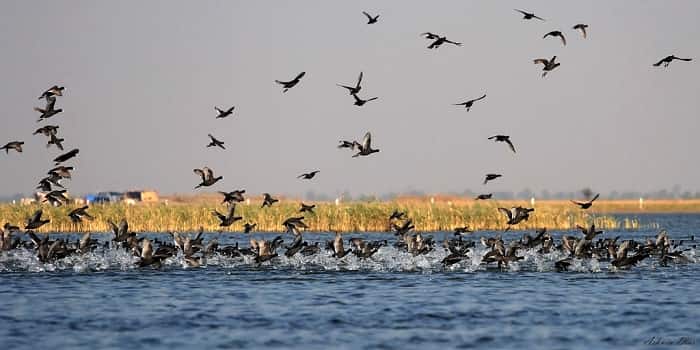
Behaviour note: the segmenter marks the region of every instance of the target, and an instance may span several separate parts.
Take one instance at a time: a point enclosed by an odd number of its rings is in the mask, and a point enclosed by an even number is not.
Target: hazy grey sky
[[[700,189],[700,167],[695,152],[700,144],[699,53],[700,1],[333,1],[0,1],[0,99],[2,103],[0,144],[17,139],[25,141],[25,154],[0,154],[0,193],[31,192],[60,151],[45,148],[46,137],[30,134],[41,125],[58,123],[67,148],[80,147],[74,178],[67,186],[73,193],[132,188],[154,188],[166,193],[188,193],[199,182],[191,169],[208,165],[225,179],[208,190],[246,188],[249,192],[304,193],[309,190],[332,194],[348,189],[354,193],[380,193],[413,189],[435,192],[471,190],[481,192],[524,189],[575,190],[588,186],[603,192],[626,189],[644,191],[680,185],[691,190]],[[55,83],[67,87],[57,104],[65,112],[37,125],[38,94]],[[335,148],[340,139],[360,139],[368,129],[381,153],[353,159],[350,151]],[[362,97],[381,97],[359,108],[337,83],[354,83],[360,70],[364,72]],[[418,36],[428,30],[465,44],[428,50],[429,41]],[[557,56],[562,65],[543,80],[532,58]],[[274,79],[288,80],[303,70],[308,72],[299,85],[284,95]],[[668,70],[650,66],[670,53],[697,59],[692,62],[673,62]],[[496,133],[510,134],[519,152],[513,155],[506,145],[486,140]],[[235,117],[216,121],[213,106],[236,106]],[[546,18],[546,22],[522,20],[513,8],[524,8]],[[205,149],[209,132],[226,142],[227,150]],[[450,104],[488,94],[468,112]],[[550,30],[562,30],[569,40],[566,48],[555,38],[541,39]],[[322,171],[311,183],[298,180],[295,176],[315,168]],[[570,28],[577,23],[590,24],[588,40]],[[382,15],[378,24],[367,25],[361,10]],[[505,176],[483,187],[483,175],[492,171]]]

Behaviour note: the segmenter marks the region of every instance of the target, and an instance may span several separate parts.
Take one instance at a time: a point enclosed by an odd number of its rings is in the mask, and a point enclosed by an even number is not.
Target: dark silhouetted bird
[[[692,58],[681,58],[675,56],[675,55],[671,55],[662,59],[653,65],[653,66],[657,67],[662,65],[663,63],[663,67],[668,67],[670,63],[674,60],[687,61],[692,61]]]
[[[316,205],[306,205],[303,203],[301,203],[301,206],[299,212],[304,213],[304,212],[308,212],[312,214],[314,214],[314,210],[316,207]]]
[[[529,213],[535,210],[532,208],[524,208],[519,206],[517,207],[513,207],[509,210],[505,208],[498,208],[498,211],[504,214],[508,218],[507,225],[515,225],[519,223],[524,220],[527,221],[529,218]]]
[[[81,223],[82,223],[83,219],[84,218],[89,220],[93,220],[94,218],[88,213],[87,212],[88,206],[84,206],[75,209],[69,212],[68,215],[72,222],[76,224]]]
[[[300,72],[293,80],[285,82],[279,80],[275,80],[275,82],[283,86],[284,88],[283,92],[287,92],[288,90],[292,88],[299,83],[300,79],[305,75],[305,72]]]
[[[79,149],[74,149],[70,151],[61,155],[60,155],[54,159],[54,161],[57,165],[71,159],[76,156],[79,152]]]
[[[57,130],[59,129],[59,126],[53,125],[46,125],[36,130],[33,134],[33,135],[42,134],[45,136],[50,137],[53,133],[53,135],[57,134]]]
[[[487,200],[492,198],[492,193],[488,193],[490,194],[481,194],[476,197],[475,200]]]
[[[591,207],[594,201],[598,198],[600,194],[596,194],[593,198],[588,201],[585,202],[575,201],[572,200],[571,202],[579,206],[580,206],[581,209],[587,209]]]
[[[213,169],[212,171],[209,167],[205,167],[201,169],[193,169],[194,173],[201,177],[202,181],[200,184],[195,187],[195,189],[205,186],[211,186],[223,178],[223,176],[214,177]]]
[[[368,20],[367,24],[372,24],[377,23],[378,19],[380,16],[381,15],[372,16],[368,13],[364,11],[361,12],[366,16]]]
[[[483,183],[484,185],[488,182],[498,178],[502,176],[501,174],[487,174]]]
[[[543,68],[542,71],[544,71],[542,75],[542,78],[546,76],[548,72],[552,71],[560,65],[560,63],[555,62],[557,56],[553,56],[550,60],[543,58],[533,59],[534,64],[543,64]]]
[[[587,31],[588,25],[584,24],[577,24],[571,28],[575,30],[579,30],[582,32],[583,38],[587,38]]]
[[[244,188],[243,190],[235,190],[231,192],[220,192],[222,191],[218,192],[224,196],[222,203],[222,204],[226,203],[230,204],[234,204],[237,202],[242,202],[245,200],[243,194],[246,192]]]
[[[26,220],[25,229],[28,230],[33,230],[37,229],[51,221],[48,219],[44,220],[40,218],[43,214],[43,210],[42,209],[38,209],[31,217]]]
[[[355,100],[354,105],[358,106],[362,106],[368,102],[378,99],[378,97],[373,97],[366,100],[361,99],[360,97],[355,94],[351,95],[353,96]]]
[[[340,84],[336,84],[339,86],[344,88],[348,90],[350,95],[355,95],[360,92],[361,88],[361,83],[363,76],[363,72],[360,72],[358,79],[358,80],[355,86],[348,86]]]
[[[256,223],[245,223],[244,226],[244,233],[249,233],[253,230],[254,230],[257,225]]]
[[[508,144],[511,150],[515,153],[516,151],[514,146],[511,141],[509,136],[505,135],[496,135],[491,137],[490,137],[487,139],[492,140],[492,139],[496,142],[504,142]]]
[[[218,147],[222,149],[225,149],[224,144],[225,143],[215,138],[212,134],[208,134],[209,139],[210,137],[210,142],[207,146],[207,148],[212,147]]]
[[[231,115],[232,115],[233,112],[235,108],[235,106],[230,107],[229,109],[225,111],[215,106],[214,109],[218,112],[218,116],[217,114],[216,119],[220,119],[225,118]]]
[[[263,208],[267,206],[270,207],[276,202],[279,202],[279,200],[274,198],[268,193],[263,193],[264,198],[263,201],[261,208]]]
[[[228,227],[232,225],[235,221],[242,220],[242,217],[234,215],[236,206],[235,203],[231,205],[230,204],[229,209],[227,215],[222,214],[215,210],[212,211],[212,214],[218,218],[220,222],[219,226],[222,227]]]
[[[55,134],[51,134],[50,137],[49,141],[47,143],[47,148],[51,146],[51,145],[55,145],[59,150],[63,151],[64,149],[62,142],[65,141],[63,138],[58,138]]]
[[[464,106],[468,112],[472,106],[473,106],[474,102],[484,99],[486,96],[486,94],[484,94],[484,95],[478,98],[459,103],[453,105]]]
[[[389,217],[389,219],[390,221],[395,219],[397,220],[401,220],[405,217],[406,213],[405,212],[401,212],[395,209]]]
[[[458,227],[454,228],[453,233],[454,236],[462,235],[467,234],[473,233],[473,231],[469,229],[468,225],[463,227]]]
[[[64,89],[64,87],[60,87],[56,85],[55,85],[50,88],[44,92],[42,94],[38,99],[47,98],[55,96],[62,96],[62,92]]]
[[[371,146],[371,136],[370,132],[367,132],[364,137],[362,144],[355,142],[354,141],[355,147],[359,149],[359,152],[352,156],[354,157],[363,156],[367,156],[380,151],[379,149],[372,149]]]
[[[566,45],[566,40],[562,32],[560,31],[553,31],[546,33],[543,37],[543,39],[547,37],[548,36],[559,37],[561,40],[564,46]]]
[[[320,172],[319,170],[316,170],[308,173],[304,173],[298,176],[297,178],[308,180],[309,180],[315,177],[316,174]]]
[[[36,111],[42,113],[37,121],[38,122],[39,122],[45,119],[47,119],[63,111],[62,109],[55,109],[55,106],[56,98],[52,96],[46,97],[47,102],[46,107],[44,109],[36,107],[33,109]]]
[[[23,151],[22,147],[24,143],[23,141],[13,141],[8,143],[2,147],[0,147],[0,150],[4,149],[6,152],[6,154],[9,154],[9,150],[12,149],[18,152],[18,153],[22,153]]]
[[[463,44],[461,43],[448,40],[446,36],[442,36],[430,32],[426,32],[421,34],[422,35],[427,39],[431,40],[435,40],[427,47],[430,49],[435,49],[439,48],[442,44],[447,43],[453,44],[457,46],[461,46]]]
[[[70,166],[59,166],[52,169],[47,172],[48,175],[54,175],[58,177],[63,178],[71,179],[71,174],[70,172],[74,170],[74,167]]]
[[[67,191],[65,189],[61,190],[54,190],[44,195],[43,203],[44,202],[49,202],[51,205],[56,206],[60,206],[64,204],[67,204],[69,200],[65,195]]]
[[[517,9],[513,9],[516,11],[522,14],[523,14],[523,19],[528,20],[530,20],[534,18],[544,21],[546,21],[542,18],[537,16],[533,13],[529,13],[525,11]]]

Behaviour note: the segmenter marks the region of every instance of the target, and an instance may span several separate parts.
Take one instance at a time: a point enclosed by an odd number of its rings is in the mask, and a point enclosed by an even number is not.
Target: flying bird
[[[79,149],[74,149],[70,151],[61,155],[60,155],[54,159],[54,162],[58,165],[74,157],[79,153]]]
[[[501,174],[487,174],[483,183],[484,185],[488,183],[487,182],[494,180],[502,176]]]
[[[59,150],[63,151],[64,149],[62,142],[65,140],[62,138],[58,138],[55,134],[51,134],[50,137],[49,141],[47,143],[47,148],[51,146],[52,144],[56,146]]]
[[[367,24],[372,24],[377,23],[378,19],[380,16],[381,15],[372,16],[368,13],[364,11],[361,12],[366,16],[368,20]]]
[[[355,94],[351,95],[353,96],[355,100],[354,105],[358,106],[362,106],[368,102],[378,99],[378,97],[373,97],[366,100],[364,100],[359,97]]]
[[[268,193],[263,193],[264,199],[263,198],[263,203],[261,207],[262,208],[267,207],[265,206],[271,207],[275,202],[279,202],[279,200],[274,198]]]
[[[508,218],[507,225],[515,225],[519,223],[524,220],[527,221],[529,218],[529,213],[535,210],[532,208],[524,208],[519,206],[517,207],[513,207],[509,210],[505,208],[498,208],[498,211],[502,213]]]
[[[372,149],[371,146],[371,136],[370,132],[367,132],[364,137],[362,144],[355,142],[355,147],[359,149],[359,152],[354,155],[353,154],[353,158],[360,156],[367,156],[380,151],[379,149]]]
[[[47,137],[49,137],[53,134],[57,134],[57,129],[58,131],[59,126],[53,125],[46,125],[36,130],[33,134],[33,135],[42,134]]]
[[[510,137],[506,135],[496,135],[488,138],[489,140],[493,140],[492,139],[496,142],[504,142],[508,144],[511,150],[515,153],[516,153],[515,147],[514,146],[510,139]]]
[[[553,56],[550,60],[543,58],[533,59],[534,64],[543,64],[542,75],[543,79],[547,74],[547,73],[553,70],[558,67],[560,63],[555,62],[557,56]]]
[[[575,204],[580,206],[580,208],[585,210],[586,209],[590,208],[595,200],[598,199],[600,194],[596,194],[593,198],[588,201],[584,202],[576,201],[570,201]]]
[[[229,109],[225,111],[215,106],[214,109],[218,112],[218,116],[217,114],[216,119],[220,119],[225,118],[231,115],[232,115],[233,112],[235,108],[235,106],[230,107]]]
[[[566,46],[566,40],[562,32],[560,31],[553,31],[546,33],[543,37],[543,39],[547,37],[548,36],[559,37],[561,40],[564,46]]]
[[[74,170],[74,167],[70,166],[58,166],[48,171],[47,174],[48,175],[56,176],[60,178],[64,178],[71,179],[71,174],[70,172]]]
[[[287,92],[288,90],[292,88],[299,83],[301,78],[305,75],[305,72],[300,72],[293,80],[285,82],[279,80],[275,80],[275,82],[283,86],[284,89],[283,92]]]
[[[218,147],[222,149],[225,149],[224,144],[225,143],[215,138],[212,134],[208,134],[209,139],[210,137],[210,142],[207,146],[207,148],[212,147]]]
[[[459,106],[464,106],[468,112],[475,102],[483,99],[487,96],[486,95],[485,93],[484,95],[478,98],[470,100],[461,103],[453,104]]]
[[[653,65],[653,66],[657,67],[662,65],[663,63],[663,67],[668,67],[670,63],[674,60],[687,61],[692,61],[692,58],[681,58],[675,56],[675,55],[671,55],[662,59]]]
[[[193,169],[194,173],[201,177],[202,181],[200,184],[195,187],[195,189],[205,186],[211,186],[223,178],[223,176],[214,177],[213,169],[212,171],[209,167],[205,167],[201,169]]]
[[[68,213],[68,215],[72,222],[76,224],[81,223],[82,223],[84,217],[85,218],[89,220],[93,220],[94,218],[88,213],[87,212],[88,206],[84,206],[75,209]]]
[[[224,195],[224,200],[223,198],[222,204],[227,203],[231,205],[236,203],[237,202],[242,202],[245,200],[243,194],[247,191],[244,189],[242,190],[235,190],[231,192],[223,192],[219,191],[220,194]]]
[[[581,31],[584,39],[587,38],[587,31],[588,25],[586,24],[576,24],[576,25],[572,27],[572,29]]]
[[[35,106],[34,110],[41,113],[41,114],[37,122],[47,119],[63,111],[62,109],[55,109],[55,105],[56,99],[54,96],[47,96],[46,99],[47,103],[44,109],[36,107]]]
[[[242,217],[234,215],[236,206],[237,205],[233,204],[229,206],[229,210],[227,214],[227,215],[222,214],[215,210],[212,211],[212,214],[217,217],[220,222],[219,226],[222,227],[228,227],[232,225],[235,221],[242,220]]]
[[[522,14],[523,14],[523,19],[528,20],[530,20],[534,18],[544,21],[546,20],[542,18],[537,16],[533,13],[529,13],[525,11],[517,9],[513,9],[516,11]]]
[[[350,95],[355,95],[360,92],[361,88],[361,83],[363,76],[363,72],[360,72],[358,79],[358,80],[355,86],[346,86],[348,85],[336,84],[339,86],[344,88],[348,90]]]
[[[25,230],[33,230],[37,229],[46,224],[50,222],[49,218],[45,220],[41,219],[42,213],[43,215],[43,211],[42,209],[38,209],[31,217],[26,220]]]
[[[22,147],[24,143],[23,141],[12,141],[1,147],[0,146],[0,150],[4,149],[6,152],[6,154],[9,154],[9,150],[12,149],[18,152],[18,153],[22,153],[23,151]]]
[[[304,212],[308,212],[312,214],[314,214],[314,210],[316,207],[316,205],[315,204],[311,205],[307,205],[303,203],[301,203],[301,206],[299,212],[304,213]]]
[[[426,48],[431,49],[435,49],[439,48],[442,44],[447,43],[453,44],[457,46],[461,46],[463,44],[461,43],[448,40],[446,36],[442,36],[430,32],[426,32],[421,34],[423,36],[427,39],[431,40],[435,40]]]
[[[44,92],[42,94],[38,99],[46,98],[56,96],[63,96],[62,92],[64,89],[64,87],[60,87],[56,85],[55,85],[50,88]]]
[[[255,223],[245,223],[244,226],[244,233],[249,233],[258,225]]]
[[[492,198],[492,193],[488,193],[490,194],[481,194],[476,197],[475,200],[487,200]]]
[[[320,172],[319,170],[316,170],[311,172],[302,174],[297,177],[298,178],[308,180],[313,179],[316,174]]]

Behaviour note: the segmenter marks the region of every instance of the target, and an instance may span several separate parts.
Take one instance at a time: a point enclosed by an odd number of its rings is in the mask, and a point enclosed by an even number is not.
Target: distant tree
[[[586,200],[590,200],[593,196],[593,190],[587,187],[581,190],[581,192],[583,196]]]

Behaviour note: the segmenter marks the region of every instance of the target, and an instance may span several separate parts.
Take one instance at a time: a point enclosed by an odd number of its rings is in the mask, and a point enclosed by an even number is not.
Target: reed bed
[[[530,206],[527,201],[506,201],[436,200],[403,199],[389,202],[350,202],[338,204],[317,201],[314,214],[305,214],[305,221],[310,227],[309,231],[381,232],[390,230],[389,215],[395,209],[406,212],[413,221],[418,231],[434,231],[451,230],[456,227],[467,226],[475,230],[502,230],[506,228],[504,216],[497,211],[497,207],[508,207],[517,205]],[[111,230],[108,221],[117,222],[123,218],[128,219],[131,230],[139,232],[191,232],[202,228],[207,231],[219,231],[218,221],[212,214],[213,208],[225,214],[227,208],[216,201],[203,201],[194,203],[146,204],[134,205],[118,204],[92,205],[88,211],[96,219],[75,225],[66,215],[75,205],[56,207],[44,205],[44,218],[52,219],[50,223],[41,228],[39,232],[105,232]],[[534,205],[535,210],[529,221],[517,225],[512,229],[527,230],[543,227],[560,230],[575,229],[577,224],[584,225],[592,223],[603,229],[640,229],[640,222],[634,218],[615,218],[601,213],[605,210],[617,210],[621,212],[632,207],[632,203],[611,203],[601,202],[594,205],[595,210],[583,211],[566,201],[541,201]],[[222,232],[241,232],[245,222],[257,223],[256,231],[277,232],[285,230],[281,224],[286,218],[299,215],[299,201],[284,200],[270,208],[260,208],[260,201],[252,201],[249,205],[242,203],[237,205],[236,214],[244,218],[228,228],[224,228]],[[0,223],[8,222],[20,226],[40,205],[15,205],[5,204],[0,206]],[[679,207],[685,210],[700,206],[699,200],[697,203],[684,203]],[[672,208],[676,204],[663,202],[663,208]],[[645,205],[652,206],[651,202]]]

